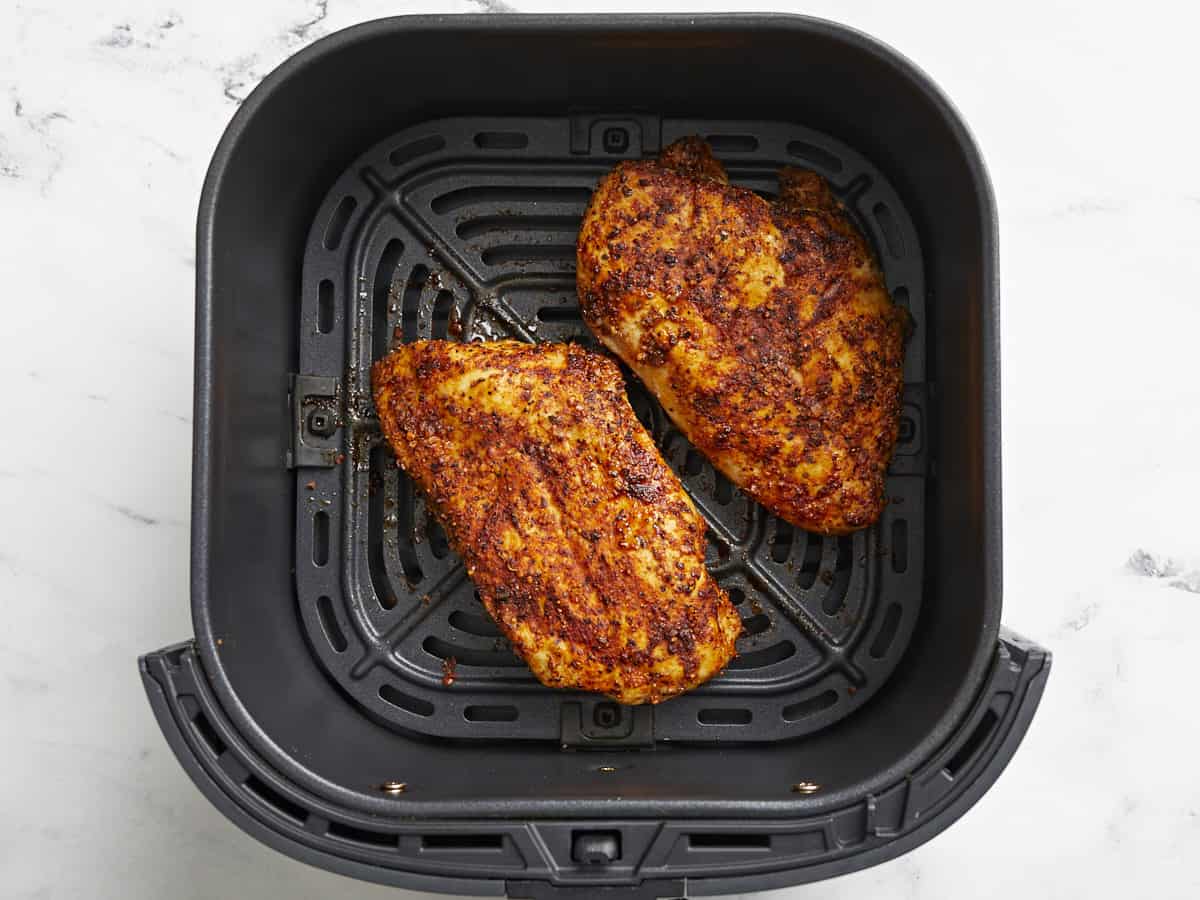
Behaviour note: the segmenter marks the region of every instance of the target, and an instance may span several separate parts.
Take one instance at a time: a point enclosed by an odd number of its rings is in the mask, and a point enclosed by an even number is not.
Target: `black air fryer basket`
[[[889,48],[838,25],[790,16],[625,17],[397,17],[326,37],[277,69],[244,103],[217,147],[199,215],[192,600],[196,639],[142,657],[141,675],[164,734],[198,787],[238,825],[275,848],[314,865],[384,883],[469,895],[657,897],[741,892],[817,880],[887,860],[930,838],[963,813],[997,778],[1028,727],[1048,673],[1048,653],[1001,628],[998,304],[995,207],[983,164],[959,117],[929,79]],[[794,529],[746,499],[691,447],[631,376],[630,400],[709,522],[709,566],[738,606],[746,626],[735,663],[709,685],[653,708],[541,687],[494,628],[446,539],[381,441],[369,397],[369,364],[397,342],[429,338],[593,341],[580,321],[574,288],[574,237],[592,187],[619,159],[646,156],[690,133],[705,136],[735,182],[770,197],[782,165],[804,165],[825,175],[878,252],[892,296],[912,314],[902,426],[881,522],[848,538],[824,538]]]

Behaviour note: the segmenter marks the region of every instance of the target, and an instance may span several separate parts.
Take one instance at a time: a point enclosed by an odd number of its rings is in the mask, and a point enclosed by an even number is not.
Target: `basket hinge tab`
[[[340,450],[340,438],[337,432],[342,426],[340,382],[334,377],[291,373],[289,377],[288,402],[291,411],[289,448],[286,455],[287,468],[310,467],[335,467]]]

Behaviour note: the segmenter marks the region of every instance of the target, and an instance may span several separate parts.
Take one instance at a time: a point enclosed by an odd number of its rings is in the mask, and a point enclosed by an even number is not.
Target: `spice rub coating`
[[[734,655],[742,623],[731,602],[705,568],[705,523],[629,406],[621,373],[614,362],[573,344],[470,343],[423,341],[402,346],[372,367],[374,397],[383,431],[400,464],[424,493],[455,550],[460,554],[487,610],[539,680],[548,686],[600,692],[626,704],[654,703],[693,688],[719,673]]]
[[[624,161],[601,181],[586,210],[577,244],[577,286],[584,319],[600,340],[635,371],[690,441],[749,496],[795,526],[825,534],[845,534],[875,522],[885,505],[884,480],[897,435],[902,395],[903,344],[908,315],[892,302],[876,259],[823,178],[810,171],[788,168],[780,173],[780,194],[773,202],[730,184],[723,168],[700,138],[685,138],[665,148],[657,160]]]

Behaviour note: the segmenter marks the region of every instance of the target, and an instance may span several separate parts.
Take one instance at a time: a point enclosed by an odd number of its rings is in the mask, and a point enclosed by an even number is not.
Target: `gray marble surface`
[[[1200,177],[1194,39],[1200,20],[1194,4],[812,2],[752,4],[839,19],[888,41],[922,65],[958,104],[985,151],[1000,202],[1003,292],[1006,623],[1053,648],[1057,664],[1040,712],[1014,763],[977,806],[944,835],[898,860],[833,882],[764,896],[807,898],[1200,897],[1200,704],[1195,697],[1200,636]],[[236,105],[281,59],[329,31],[380,15],[424,11],[564,11],[567,2],[348,2],[189,0],[93,3],[11,0],[0,7],[0,341],[4,437],[0,442],[0,782],[0,896],[16,898],[377,898],[412,895],[350,881],[294,863],[246,837],[202,799],[169,752],[149,712],[133,665],[136,655],[192,634],[187,604],[195,209],[209,155]],[[577,7],[617,11],[729,9],[738,4],[614,2]]]

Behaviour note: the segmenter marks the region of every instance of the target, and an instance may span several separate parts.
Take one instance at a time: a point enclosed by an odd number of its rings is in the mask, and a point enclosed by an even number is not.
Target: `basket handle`
[[[681,896],[702,880],[704,894],[728,894],[811,882],[864,868],[895,857],[932,838],[960,817],[994,782],[1016,751],[1038,706],[1050,668],[1049,652],[1003,628],[989,674],[969,711],[935,753],[884,790],[852,800],[837,809],[798,809],[793,818],[739,818],[728,827],[761,838],[774,852],[761,857],[772,865],[757,872],[746,872],[745,862],[710,868],[701,876],[676,877],[681,868],[695,874],[698,860],[678,859],[676,850],[697,827],[695,819],[563,820],[524,821],[485,819],[454,823],[462,830],[503,836],[504,846],[522,848],[502,867],[470,877],[452,865],[443,873],[423,873],[408,866],[422,862],[406,852],[436,825],[409,818],[370,817],[308,792],[255,753],[216,699],[191,640],[141,657],[140,675],[165,738],[196,785],[225,815],[261,842],[308,864],[379,883],[469,895],[505,893],[520,900],[659,900]],[[606,862],[621,845],[637,862],[606,874]],[[813,840],[789,860],[786,845],[799,834]],[[370,841],[355,845],[333,834],[340,827],[341,835],[366,833]],[[556,829],[571,840],[546,840]],[[576,845],[574,836],[597,839]],[[611,846],[600,838],[617,834]]]

